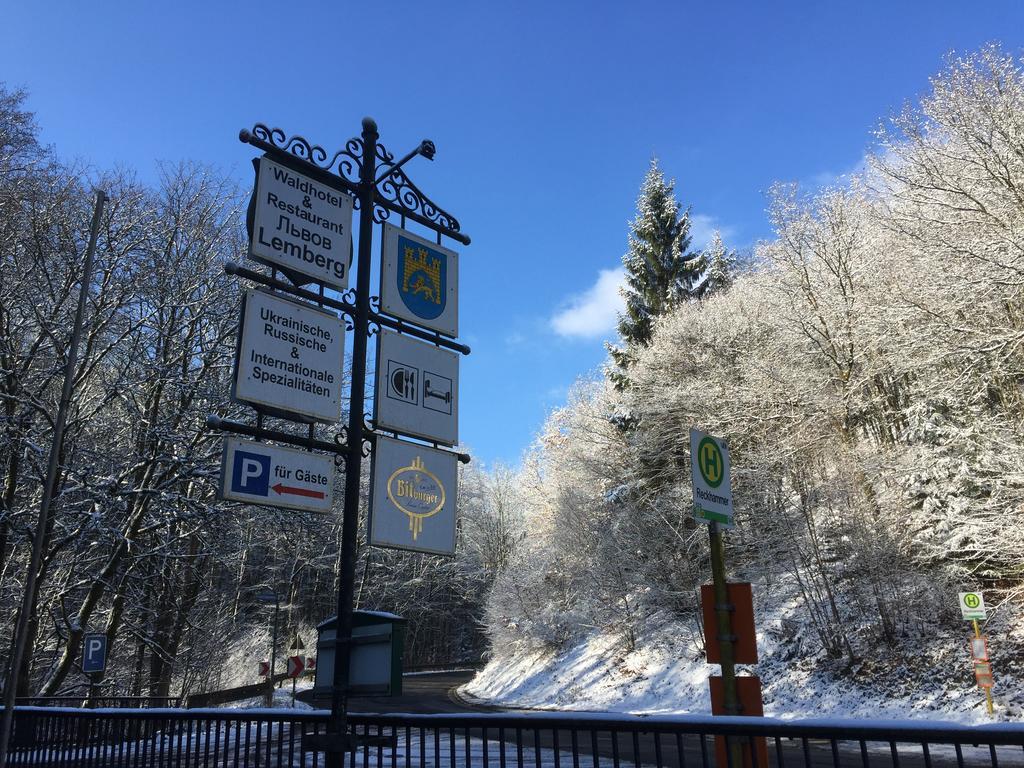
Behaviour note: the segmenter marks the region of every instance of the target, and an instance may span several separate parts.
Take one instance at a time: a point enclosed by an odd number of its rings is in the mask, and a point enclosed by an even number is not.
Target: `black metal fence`
[[[128,708],[177,707],[181,705],[181,697],[133,696],[113,696],[107,695],[89,698],[85,696],[67,695],[58,696],[17,697],[16,704],[20,706],[65,707],[80,707],[103,708],[115,707]]]
[[[723,766],[805,766],[909,766],[1024,766],[1024,725],[956,726],[922,723],[784,722],[754,718],[642,717],[533,713],[529,714],[410,715],[350,715],[350,723],[358,734],[373,737],[376,745],[363,747],[347,757],[348,768],[707,768]],[[16,711],[10,766],[243,766],[316,768],[324,764],[323,754],[310,750],[304,734],[325,732],[327,713],[320,711],[261,710],[101,710],[20,707]]]

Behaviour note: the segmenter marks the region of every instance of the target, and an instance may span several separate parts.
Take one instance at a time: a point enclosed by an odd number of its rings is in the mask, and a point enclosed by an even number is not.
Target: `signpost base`
[[[987,712],[991,716],[994,712],[993,700],[991,692],[991,676],[988,677],[989,683],[986,685],[981,685],[985,693]],[[980,628],[977,619],[972,620],[976,640],[981,638]]]
[[[716,764],[720,766],[731,766],[735,768],[769,765],[766,739],[762,737],[725,737],[715,735]],[[763,706],[761,686],[759,678],[755,676],[740,676],[735,678],[739,702],[737,715],[763,717]],[[725,711],[725,690],[723,678],[719,676],[710,676],[709,681],[713,715],[734,714]],[[733,753],[727,759],[727,748]],[[751,749],[756,750],[756,761]]]

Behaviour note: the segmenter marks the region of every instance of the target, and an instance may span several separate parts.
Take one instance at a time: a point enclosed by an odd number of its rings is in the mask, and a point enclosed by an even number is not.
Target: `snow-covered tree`
[[[621,345],[608,345],[614,367],[610,373],[618,386],[623,387],[628,380],[628,370],[638,350],[650,343],[656,319],[690,297],[705,266],[701,254],[690,250],[691,238],[689,209],[682,210],[675,196],[675,181],[666,179],[656,160],[652,159],[638,198],[636,215],[630,226],[629,248],[623,259],[625,282],[622,292],[625,302],[624,313],[619,316],[618,327]]]
[[[702,257],[706,266],[704,280],[693,290],[701,298],[706,298],[725,291],[731,286],[735,278],[738,258],[735,251],[728,250],[722,240],[720,231],[716,229],[713,234],[712,239],[704,251]]]
[[[756,249],[756,267],[731,275],[728,252],[717,238],[705,252],[707,290],[701,302],[669,301],[641,341],[623,346],[604,382],[592,382],[563,409],[550,416],[526,479],[536,489],[523,499],[531,535],[494,586],[487,617],[498,648],[564,644],[596,630],[629,644],[653,640],[652,628],[671,620],[675,636],[700,620],[693,592],[707,577],[706,539],[686,526],[690,496],[687,430],[693,425],[725,438],[730,446],[738,524],[727,539],[732,572],[754,579],[756,593],[791,609],[773,630],[779,651],[842,675],[881,675],[898,668],[926,637],[931,658],[955,652],[955,592],[983,586],[1000,607],[987,626],[1008,659],[1024,654],[1017,629],[1024,618],[1024,521],[1024,236],[1024,66],[994,46],[975,54],[950,61],[919,105],[900,114],[884,132],[863,178],[809,196],[785,184],[772,190],[770,214],[776,235]],[[628,433],[608,427],[620,412],[632,416]],[[931,666],[929,673],[951,683],[954,673]]]

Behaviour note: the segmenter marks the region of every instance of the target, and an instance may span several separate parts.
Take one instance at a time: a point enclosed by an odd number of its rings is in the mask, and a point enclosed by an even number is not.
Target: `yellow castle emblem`
[[[423,248],[417,249],[411,246],[406,246],[404,250],[404,265],[402,289],[403,293],[414,295],[421,295],[424,300],[441,305],[441,295],[440,259],[430,256],[429,252]]]

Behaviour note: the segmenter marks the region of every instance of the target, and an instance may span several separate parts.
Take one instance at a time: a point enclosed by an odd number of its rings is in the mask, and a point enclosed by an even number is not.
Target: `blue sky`
[[[857,166],[880,119],[923,92],[948,51],[971,51],[992,40],[1018,52],[1024,43],[1024,6],[1016,2],[548,2],[335,2],[19,3],[7,0],[0,29],[0,81],[27,88],[44,136],[62,154],[101,168],[123,165],[154,179],[157,161],[199,160],[250,184],[252,150],[236,141],[238,129],[264,121],[333,149],[358,132],[364,114],[377,119],[383,144],[399,155],[429,137],[438,145],[436,161],[415,160],[408,172],[420,187],[459,218],[474,244],[461,250],[461,328],[474,353],[462,364],[461,435],[480,460],[515,463],[575,379],[600,367],[615,319],[617,274],[640,181],[655,153],[695,217],[695,245],[720,227],[728,245],[743,247],[770,235],[764,213],[766,189],[777,179],[817,185]]]

